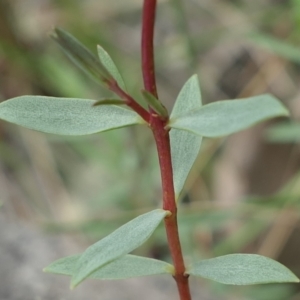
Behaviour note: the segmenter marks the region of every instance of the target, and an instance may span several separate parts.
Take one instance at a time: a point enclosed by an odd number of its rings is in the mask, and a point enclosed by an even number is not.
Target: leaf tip
[[[288,116],[286,117],[290,116],[290,114],[289,110],[285,107],[284,108],[283,116]]]
[[[291,274],[292,272],[293,277],[290,282],[299,283],[300,281],[300,280],[290,269]]]
[[[49,33],[49,37],[55,40],[59,39],[58,38],[57,32],[56,31],[56,27],[53,27],[51,31]]]
[[[78,285],[80,283],[73,280],[71,280],[70,286],[70,290],[74,290]]]
[[[102,50],[103,52],[104,49],[101,45],[97,44],[97,50]]]
[[[64,32],[61,28],[57,27],[54,26],[51,31],[50,30],[49,36],[55,40],[58,40],[60,37]]]
[[[190,79],[194,79],[198,80],[199,78],[198,79],[198,74],[193,74],[190,78]]]

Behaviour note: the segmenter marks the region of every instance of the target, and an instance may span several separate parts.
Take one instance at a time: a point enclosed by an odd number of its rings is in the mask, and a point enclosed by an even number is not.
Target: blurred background
[[[248,97],[263,93],[273,93],[291,110],[291,120],[280,118],[259,125],[224,139],[205,139],[198,158],[186,183],[181,203],[179,225],[186,261],[239,252],[265,255],[280,261],[300,276],[300,172],[299,142],[300,138],[300,0],[159,0],[155,41],[156,49],[156,67],[159,96],[170,112],[180,88],[193,73],[199,74],[204,104],[225,99]],[[139,214],[160,206],[161,197],[160,179],[157,158],[151,132],[143,128],[132,127],[91,136],[74,138],[42,134],[0,121],[0,276],[0,298],[9,300],[46,299],[128,299],[176,299],[176,289],[172,279],[134,279],[123,282],[87,282],[70,294],[67,279],[42,273],[42,268],[61,256],[77,253]],[[98,99],[111,94],[96,85],[70,62],[48,36],[53,26],[60,26],[74,35],[94,52],[98,43],[109,52],[119,67],[130,92],[138,99],[142,85],[140,63],[141,0],[84,0],[0,0],[0,101],[25,94]],[[195,299],[300,300],[300,289],[293,284],[240,287],[223,286],[209,281],[197,279],[191,281]],[[134,253],[169,260],[164,228],[160,227],[149,241]]]

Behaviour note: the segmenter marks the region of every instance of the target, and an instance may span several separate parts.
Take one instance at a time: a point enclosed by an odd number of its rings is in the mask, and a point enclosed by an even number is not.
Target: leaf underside
[[[178,200],[181,192],[184,186],[184,184],[191,169],[199,153],[202,141],[202,138],[192,133],[185,131],[174,129],[170,130],[170,136],[172,155],[172,159],[173,173],[174,187],[176,200]]]
[[[144,123],[144,121],[133,111],[114,105],[104,105],[93,107],[96,101],[92,100],[67,98],[62,98],[39,96],[22,96],[5,101],[0,104],[0,119],[31,129],[47,133],[63,135],[84,135],[96,133],[122,127]]]
[[[173,175],[175,193],[176,199],[178,199],[182,190],[187,177],[198,155],[201,146],[202,138],[192,133],[183,130],[172,128],[170,132],[171,153],[172,157]],[[193,75],[185,84],[181,90],[178,96],[171,114],[170,118],[178,117],[201,107],[201,94],[197,75]]]
[[[278,262],[263,256],[252,254],[231,254],[197,262],[189,268],[187,273],[191,275],[198,276],[213,280],[224,284],[239,285],[247,285],[271,283],[299,282],[299,279],[287,268]]]
[[[234,133],[247,128],[259,122],[275,117],[284,116],[288,116],[288,112],[281,102],[274,97],[268,94],[237,100],[226,100],[213,103],[204,106],[199,109],[189,113],[184,116],[178,117],[170,120],[169,125],[172,128],[176,128],[184,130],[206,137],[218,137]]]
[[[106,237],[86,249],[79,259],[71,281],[71,288],[75,287],[93,273],[105,265],[129,253],[140,246],[142,244],[150,237],[155,229],[169,212],[161,209],[157,209],[148,213],[141,215],[122,226]]]
[[[88,276],[88,278],[107,280],[113,280],[137,277],[153,275],[164,274],[172,274],[174,267],[171,265],[162,261],[133,255],[126,255],[104,266]],[[62,275],[73,276],[79,259],[81,255],[80,254],[62,258],[52,263],[43,270],[46,272],[53,273]]]

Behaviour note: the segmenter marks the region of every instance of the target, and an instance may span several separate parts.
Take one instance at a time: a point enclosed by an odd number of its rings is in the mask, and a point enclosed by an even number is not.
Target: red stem
[[[157,148],[161,174],[163,197],[163,208],[171,212],[171,216],[165,218],[165,225],[169,247],[175,270],[174,278],[176,282],[180,297],[180,300],[191,300],[188,278],[185,274],[185,266],[182,253],[178,230],[177,217],[177,209],[174,190],[173,177],[169,131],[165,127],[167,121],[161,118],[151,110],[150,113],[150,124],[155,140]],[[157,97],[157,92],[155,78],[154,55],[153,44],[156,4],[156,0],[144,0],[143,15],[142,40],[142,64],[144,84],[145,89]]]
[[[121,99],[125,100],[126,104],[130,107],[136,112],[148,123],[150,122],[150,115],[148,111],[144,109],[141,105],[136,102],[132,97],[119,87],[118,83],[114,80],[107,82],[109,89],[119,96]]]
[[[151,93],[157,98],[157,92],[155,76],[154,52],[153,47],[154,27],[155,19],[156,5],[157,1],[155,0],[144,0],[143,13],[142,36],[142,68],[144,83],[145,90]]]
[[[185,267],[178,230],[177,215],[177,208],[175,198],[171,157],[169,132],[165,128],[165,121],[161,120],[158,116],[154,117],[152,116],[150,124],[153,132],[156,143],[161,173],[163,196],[163,208],[171,212],[171,216],[165,218],[164,222],[167,235],[168,243],[175,270],[174,278],[176,282],[180,297],[180,300],[191,300],[188,278],[185,274]]]

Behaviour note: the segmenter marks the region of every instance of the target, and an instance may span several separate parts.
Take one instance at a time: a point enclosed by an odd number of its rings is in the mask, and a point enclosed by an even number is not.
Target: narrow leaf
[[[97,46],[98,54],[99,58],[102,64],[116,81],[117,81],[118,85],[125,91],[127,90],[126,87],[125,83],[117,67],[112,59],[108,53],[99,45]]]
[[[180,198],[179,197],[187,177],[194,162],[198,155],[201,146],[202,138],[192,133],[182,130],[172,128],[170,132],[171,152],[172,156],[173,176],[176,199]],[[201,94],[197,75],[194,75],[185,83],[178,96],[171,114],[171,118],[178,117],[201,107]]]
[[[145,276],[151,275],[166,274],[173,274],[174,270],[173,266],[165,262],[159,260],[142,257],[138,256],[130,255],[126,255],[104,266],[93,273],[88,277],[90,278],[106,280],[112,280],[129,278]],[[71,276],[74,274],[76,267],[81,255],[75,255],[63,258],[62,258],[52,263],[44,269],[45,272]]]
[[[275,38],[273,36],[261,33],[253,33],[249,35],[249,38],[256,43],[256,44],[265,48],[280,56],[296,63],[300,63],[300,52],[299,47],[291,44],[283,40]]]
[[[152,234],[155,229],[163,219],[169,212],[159,209],[158,209],[142,215],[132,220],[116,230],[108,236],[99,241],[88,248],[86,250],[79,259],[71,281],[71,288],[75,287],[93,273],[107,264],[127,254],[135,249],[145,242]]]
[[[122,100],[118,99],[101,99],[103,100],[99,100],[94,103],[93,106],[106,105],[123,105],[127,104]]]
[[[67,98],[61,98],[38,96],[22,96],[5,101],[0,104],[0,119],[35,130],[43,132],[64,135],[84,135],[91,134],[136,124],[141,124],[145,122],[134,112],[114,105],[104,105],[93,107],[96,101],[92,100]]]
[[[146,101],[150,106],[152,108],[160,115],[164,117],[167,117],[168,115],[168,113],[166,109],[162,103],[155,97],[150,93],[147,91],[143,90],[142,93],[143,96]]]
[[[218,137],[234,133],[247,128],[259,122],[275,117],[284,116],[288,116],[288,112],[281,102],[271,95],[265,94],[259,96],[243,99],[222,101],[206,105],[199,109],[189,113],[186,115],[170,120],[169,125],[172,128],[176,128],[188,131],[206,137]]]
[[[50,35],[59,45],[67,55],[74,63],[91,77],[97,82],[103,84],[107,79],[112,78],[110,74],[94,54],[93,54],[73,36],[65,31],[59,28],[55,28],[53,32]]]
[[[172,128],[170,132],[170,138],[172,159],[174,187],[176,200],[178,200],[181,192],[183,188],[188,175],[199,153],[202,141],[202,137],[200,137],[192,133],[185,131]]]
[[[270,283],[299,282],[299,279],[287,268],[278,262],[263,256],[252,254],[231,254],[197,262],[188,269],[187,273],[189,274],[206,278],[225,284],[238,285],[248,285]]]
[[[285,143],[299,143],[300,141],[300,123],[292,122],[288,122],[290,123],[284,123],[272,126],[272,127],[267,130],[266,135],[268,140],[272,142]]]

